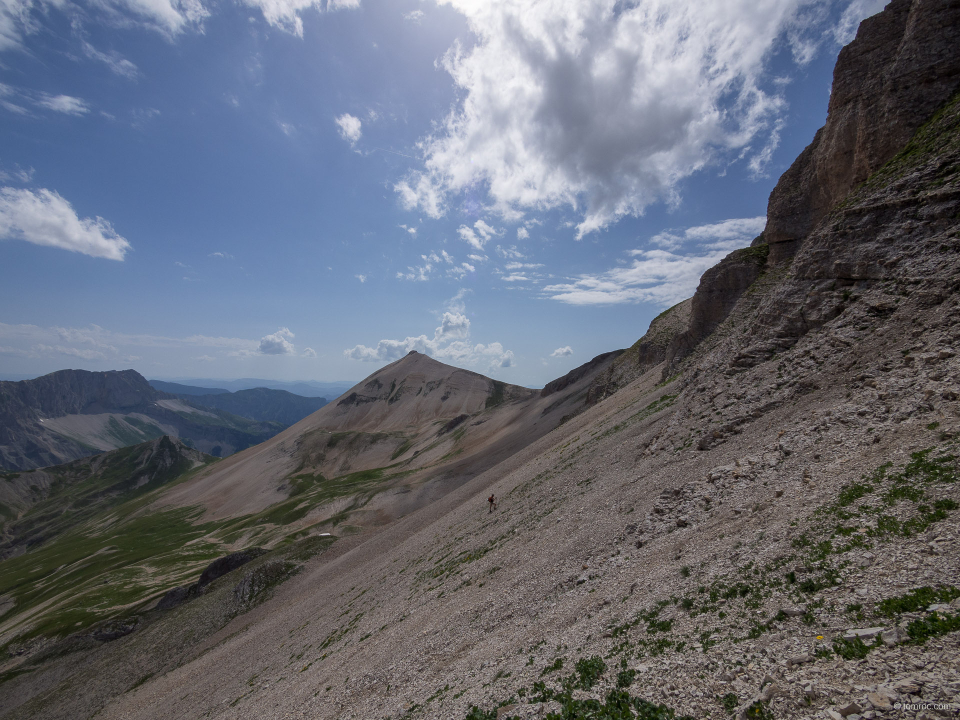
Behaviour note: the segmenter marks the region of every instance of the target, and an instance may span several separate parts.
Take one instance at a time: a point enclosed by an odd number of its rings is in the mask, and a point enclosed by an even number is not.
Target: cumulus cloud
[[[479,3],[468,0],[439,0],[464,14],[477,40],[470,48],[455,44],[441,61],[463,96],[434,133],[420,142],[424,165],[394,186],[403,205],[438,217],[445,212],[447,198],[477,185],[487,191],[492,207],[508,217],[519,212],[568,205],[583,214],[576,230],[579,238],[624,216],[640,214],[653,201],[677,202],[677,183],[717,158],[743,156],[749,162],[770,147],[785,103],[777,93],[761,86],[769,59],[778,42],[820,32],[803,10],[825,0],[761,0],[755,3],[704,3],[693,0],[653,0],[641,3],[623,3],[612,0],[540,0]],[[475,235],[462,227],[461,236],[471,244]]]
[[[295,353],[295,346],[290,342],[295,336],[287,327],[280,327],[277,332],[263,337],[260,341],[258,351],[260,354],[273,355],[286,355]]]
[[[307,347],[301,352],[302,357],[311,358],[317,358],[317,353],[313,348]]]
[[[529,232],[526,227],[521,227],[517,229],[517,236],[518,240],[525,240],[529,238]]]
[[[462,290],[447,303],[447,310],[442,313],[439,326],[434,331],[432,337],[427,335],[409,336],[401,340],[389,339],[380,340],[375,348],[360,344],[343,352],[346,358],[368,362],[392,362],[415,350],[449,363],[461,366],[482,366],[489,370],[512,367],[515,362],[514,352],[505,349],[501,343],[473,343],[470,338],[470,319],[466,316],[463,301],[465,294]]]
[[[419,24],[422,19],[424,15],[424,10],[417,9],[406,13],[403,15],[404,19],[415,23]]]
[[[362,132],[361,128],[362,124],[360,119],[348,113],[344,114],[336,118],[335,121],[338,127],[340,136],[351,144],[351,146],[355,144],[361,138]]]
[[[461,225],[458,229],[458,233],[462,239],[477,250],[482,251],[487,242],[492,238],[503,233],[497,230],[480,219],[475,222],[473,228],[466,225]]]
[[[551,353],[551,357],[568,357],[572,355],[574,350],[569,346],[564,346],[557,349]]]
[[[664,306],[670,306],[692,295],[703,272],[714,265],[733,249],[745,246],[763,229],[765,218],[729,219],[723,222],[661,233],[651,239],[659,248],[630,250],[627,254],[633,258],[630,263],[598,274],[585,274],[566,282],[546,286],[543,291],[551,299],[575,305],[592,305],[649,302]]]
[[[106,259],[123,260],[125,254],[131,247],[127,240],[116,233],[109,222],[100,217],[93,219],[79,217],[69,202],[54,191],[46,189],[33,190],[5,187],[0,190],[0,239],[19,239],[39,245],[55,247]]]

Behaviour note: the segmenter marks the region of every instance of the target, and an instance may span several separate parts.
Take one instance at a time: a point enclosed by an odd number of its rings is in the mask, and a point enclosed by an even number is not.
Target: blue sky
[[[702,271],[761,232],[769,190],[825,119],[833,62],[861,19],[882,9],[882,0],[731,0],[706,6],[692,0],[540,0],[385,2],[374,0],[1,0],[0,22],[0,374],[40,374],[67,367],[137,370],[150,378],[358,379],[413,349],[509,382],[537,387],[602,352],[632,344],[661,310],[692,294]]]

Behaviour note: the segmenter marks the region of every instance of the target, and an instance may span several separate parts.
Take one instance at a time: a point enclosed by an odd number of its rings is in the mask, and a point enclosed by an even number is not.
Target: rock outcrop
[[[863,21],[854,41],[841,50],[836,66],[826,124],[783,176],[770,196],[766,227],[761,240],[771,245],[770,263],[776,265],[793,257],[802,241],[830,209],[901,150],[918,129],[960,88],[960,5],[950,0],[893,0],[883,12]]]
[[[672,366],[690,354],[698,344],[716,330],[727,317],[745,291],[753,284],[763,271],[767,258],[768,245],[760,245],[734,251],[703,274],[691,304],[689,325],[687,329],[673,338],[665,351],[664,358]],[[669,367],[665,372],[670,373]]]

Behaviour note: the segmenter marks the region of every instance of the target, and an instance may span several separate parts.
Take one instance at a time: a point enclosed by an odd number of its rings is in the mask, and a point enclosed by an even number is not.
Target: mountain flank
[[[168,483],[129,506],[128,523],[181,520],[164,540],[157,580],[129,582],[90,570],[83,578],[123,590],[133,630],[112,641],[82,641],[68,632],[69,615],[48,616],[5,590],[0,698],[3,718],[448,718],[468,720],[626,718],[761,718],[873,720],[904,715],[932,720],[960,698],[960,396],[955,385],[960,367],[960,78],[956,71],[960,5],[946,0],[895,0],[862,27],[840,57],[827,123],[772,195],[767,231],[749,248],[735,252],[703,277],[694,297],[661,315],[633,348],[598,358],[537,392],[505,385],[414,354],[400,359],[271,440]],[[27,592],[70,593],[66,575],[57,589],[29,572],[91,568],[126,544],[103,535],[68,559],[50,543],[0,564]],[[214,552],[225,555],[256,546],[303,559],[265,555],[209,584],[209,592],[164,612],[149,609],[166,591],[195,583]],[[269,587],[257,605],[245,606],[246,588]],[[247,578],[245,568],[262,561],[280,563]],[[84,531],[110,527],[106,513]]]
[[[261,511],[278,502],[301,508],[303,524],[316,524],[341,518],[345,512],[354,526],[378,526],[429,503],[538,439],[584,408],[589,385],[613,360],[612,354],[588,366],[564,391],[551,395],[495,381],[473,372],[447,366],[421,353],[413,352],[369,376],[341,397],[269,441],[233,457],[164,496],[161,502],[184,507],[199,505],[207,509],[208,520]]]

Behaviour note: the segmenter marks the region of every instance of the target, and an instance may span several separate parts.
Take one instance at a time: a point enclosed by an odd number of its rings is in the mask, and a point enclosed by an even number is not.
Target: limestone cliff
[[[960,5],[950,0],[893,0],[883,12],[862,22],[855,40],[839,52],[826,123],[781,179],[769,198],[767,222],[762,241],[771,244],[770,263],[776,265],[794,256],[800,244],[827,212],[904,147],[909,139],[960,86]]]

